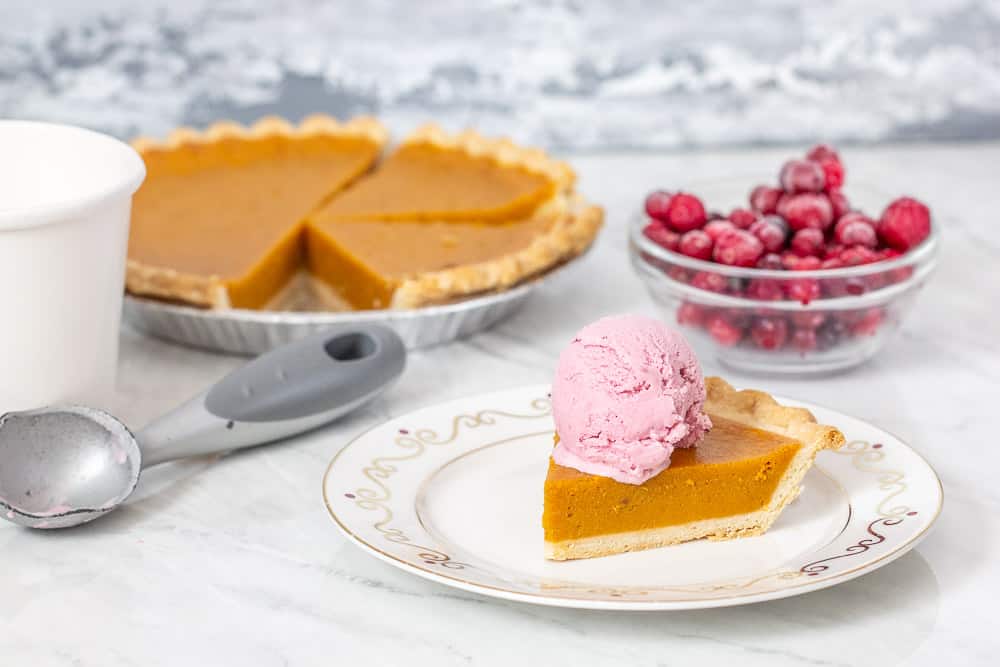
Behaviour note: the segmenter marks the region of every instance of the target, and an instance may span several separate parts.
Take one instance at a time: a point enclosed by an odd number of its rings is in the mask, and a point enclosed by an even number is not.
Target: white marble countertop
[[[1000,588],[1000,496],[996,483],[1000,345],[1000,279],[994,261],[1000,261],[1000,192],[995,188],[1000,145],[936,145],[846,150],[848,178],[919,196],[929,202],[945,234],[941,268],[895,341],[868,366],[823,380],[774,380],[727,374],[732,380],[811,400],[871,421],[906,439],[935,465],[945,485],[946,507],[935,530],[915,551],[874,574],[810,595],[745,607],[688,612],[629,614],[552,609],[490,600],[427,582],[384,565],[343,540],[328,517],[319,490],[329,458],[350,438],[380,420],[441,400],[548,380],[558,352],[577,327],[602,315],[621,311],[656,312],[627,263],[623,227],[627,215],[648,189],[776,166],[788,151],[576,157],[584,189],[608,208],[608,227],[594,252],[543,290],[518,315],[489,332],[449,346],[413,354],[403,380],[375,404],[329,428],[283,444],[212,460],[169,464],[147,471],[134,499],[119,512],[83,528],[46,534],[0,524],[0,665],[58,665],[565,664],[650,665],[698,664],[793,665],[994,664],[1000,643],[989,607]],[[128,423],[139,426],[237,365],[240,360],[176,347],[124,330],[116,410]],[[719,372],[712,360],[704,360],[707,372]]]

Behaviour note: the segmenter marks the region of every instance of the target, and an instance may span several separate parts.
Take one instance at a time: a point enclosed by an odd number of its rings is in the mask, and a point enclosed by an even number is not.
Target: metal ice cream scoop
[[[350,412],[377,396],[403,372],[406,353],[402,342],[392,330],[376,325],[332,329],[264,354],[220,380],[215,385],[133,435],[123,423],[104,411],[83,407],[55,407],[0,415],[0,515],[15,523],[36,528],[63,528],[88,522],[114,509],[134,491],[142,468],[180,458],[233,450],[267,443],[312,429]]]

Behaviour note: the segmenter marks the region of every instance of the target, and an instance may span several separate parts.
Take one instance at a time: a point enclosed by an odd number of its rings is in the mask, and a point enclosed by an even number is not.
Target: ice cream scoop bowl
[[[0,417],[0,510],[5,518],[20,525],[37,528],[60,528],[78,525],[102,516],[126,500],[139,482],[140,469],[178,458],[222,452],[263,444],[304,432],[333,420],[372,400],[398,378],[405,365],[405,348],[396,334],[386,327],[369,325],[327,331],[265,354],[232,373],[207,390],[133,435],[123,423],[102,410],[73,406],[8,413]]]

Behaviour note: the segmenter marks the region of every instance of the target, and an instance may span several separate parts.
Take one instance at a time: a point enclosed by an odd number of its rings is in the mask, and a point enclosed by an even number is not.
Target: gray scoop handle
[[[333,328],[266,353],[226,376],[206,391],[150,424],[137,435],[144,467],[179,458],[220,452],[262,444],[297,434],[336,419],[374,398],[399,377],[405,366],[405,346],[390,328],[378,325],[358,325]]]

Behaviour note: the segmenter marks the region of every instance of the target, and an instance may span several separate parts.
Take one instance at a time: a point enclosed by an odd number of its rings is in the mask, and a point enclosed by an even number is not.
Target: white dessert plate
[[[820,422],[838,426],[848,439],[841,451],[821,453],[805,480],[803,492],[764,536],[718,542],[698,541],[669,547],[588,560],[553,562],[544,559],[541,521],[543,485],[553,434],[547,385],[466,398],[426,408],[375,427],[346,445],[332,461],[325,475],[323,491],[327,509],[343,533],[364,550],[392,565],[442,584],[494,597],[553,606],[624,610],[675,610],[746,604],[796,595],[835,585],[882,567],[910,550],[925,536],[941,510],[943,496],[940,481],[928,463],[900,439],[863,421],[817,406],[778,397],[781,402],[810,408]]]

